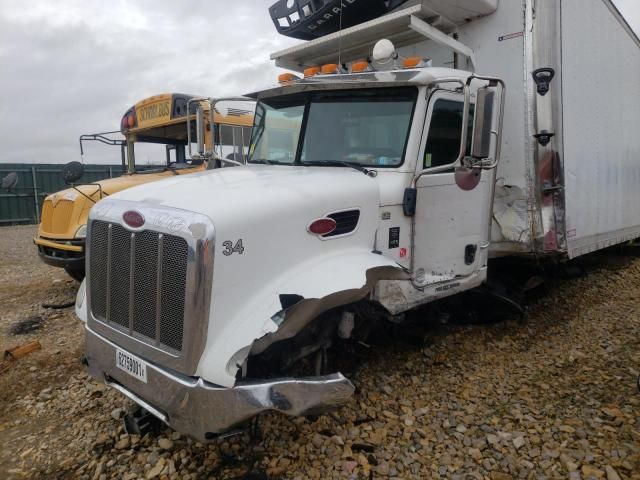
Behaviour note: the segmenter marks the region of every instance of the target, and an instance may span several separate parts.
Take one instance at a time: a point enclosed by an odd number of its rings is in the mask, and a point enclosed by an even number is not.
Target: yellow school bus
[[[210,160],[195,153],[191,159],[189,141],[196,142],[196,110],[200,107],[205,114],[200,117],[205,123],[206,138],[205,145],[207,151],[215,151],[217,157],[244,163],[249,143],[255,104],[249,99],[233,99],[216,103],[212,116],[209,102],[199,101],[197,96],[181,94],[161,94],[142,100],[126,111],[121,121],[120,131],[125,140],[114,140],[103,134],[82,135],[80,143],[81,149],[83,140],[94,140],[121,146],[122,154],[123,176],[86,184],[73,184],[69,188],[46,197],[43,203],[40,223],[37,236],[34,240],[40,257],[46,264],[64,268],[69,275],[78,280],[83,279],[85,266],[84,253],[87,217],[92,206],[106,196],[134,186],[159,180],[175,175],[189,174],[221,166],[218,160]],[[136,161],[136,147],[143,144],[155,144],[164,145],[166,149],[160,164],[142,165]]]

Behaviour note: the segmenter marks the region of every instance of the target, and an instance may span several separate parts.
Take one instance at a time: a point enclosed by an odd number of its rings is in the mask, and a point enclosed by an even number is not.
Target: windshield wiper
[[[365,174],[369,176],[376,176],[377,173],[373,170],[370,170],[357,163],[350,162],[346,161],[332,160],[328,160],[326,161],[311,161],[301,162],[302,165],[319,166],[339,166],[350,167]]]
[[[247,162],[249,163],[256,163],[272,165],[292,165],[292,163],[290,162],[284,162],[276,160],[264,159],[252,159]]]

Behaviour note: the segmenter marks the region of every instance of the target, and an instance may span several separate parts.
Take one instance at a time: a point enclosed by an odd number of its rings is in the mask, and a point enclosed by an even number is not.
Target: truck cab
[[[205,441],[264,410],[276,410],[296,416],[339,406],[353,394],[353,384],[331,365],[331,346],[365,342],[374,318],[392,321],[413,307],[481,284],[486,278],[492,187],[500,149],[502,81],[448,68],[426,68],[419,60],[408,58],[387,70],[374,69],[368,62],[353,62],[347,72],[332,64],[308,71],[303,78],[284,73],[278,86],[256,93],[256,111],[247,165],[174,178],[114,194],[91,209],[88,226],[88,275],[78,294],[77,313],[86,323],[89,373],[128,396],[174,428]],[[395,53],[385,42],[377,55],[382,60]]]

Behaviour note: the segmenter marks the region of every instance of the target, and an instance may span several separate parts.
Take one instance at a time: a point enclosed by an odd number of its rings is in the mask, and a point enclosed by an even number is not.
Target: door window
[[[424,168],[446,165],[454,162],[457,158],[459,154],[461,137],[461,131],[464,102],[445,99],[437,99],[433,108],[425,152],[424,161]],[[470,106],[467,140],[467,152],[471,150],[471,145],[473,128],[474,106]]]

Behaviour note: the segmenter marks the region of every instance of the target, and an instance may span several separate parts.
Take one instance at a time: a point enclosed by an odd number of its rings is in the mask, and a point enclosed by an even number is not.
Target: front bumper
[[[260,382],[240,383],[230,388],[220,387],[207,382],[200,378],[189,377],[165,370],[153,364],[147,363],[147,384],[133,377],[115,367],[116,345],[87,328],[86,333],[86,355],[89,373],[96,379],[118,390],[176,430],[205,443],[215,438],[215,434],[223,432],[263,411],[273,410],[294,416],[324,412],[344,404],[352,395],[355,389],[352,383],[340,373],[320,377],[276,379]]]
[[[85,239],[77,239],[61,242],[38,237],[34,239],[34,244],[37,246],[39,255],[43,262],[54,267],[67,268],[75,270],[80,269],[84,269],[85,255],[84,251]]]

